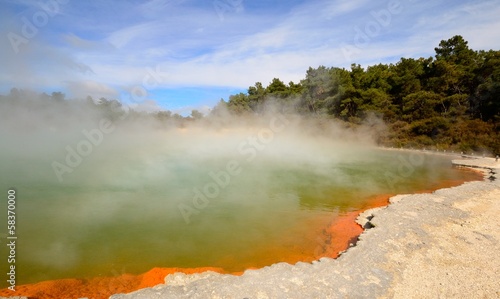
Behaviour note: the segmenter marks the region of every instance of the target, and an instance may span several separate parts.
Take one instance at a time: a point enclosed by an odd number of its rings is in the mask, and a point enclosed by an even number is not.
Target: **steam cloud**
[[[62,277],[79,276],[82,268],[90,274],[111,273],[110,265],[116,264],[125,257],[115,255],[128,247],[127,258],[141,256],[141,266],[131,266],[130,271],[140,272],[159,265],[158,257],[167,256],[163,266],[172,266],[172,259],[183,266],[218,265],[222,256],[244,251],[249,241],[258,244],[280,238],[279,234],[298,225],[288,206],[329,211],[349,207],[349,199],[330,194],[333,185],[343,190],[352,189],[366,195],[382,190],[383,181],[353,174],[338,165],[370,163],[375,161],[373,131],[382,128],[376,121],[369,121],[365,127],[350,128],[326,119],[306,119],[282,112],[282,106],[268,107],[266,115],[237,117],[222,113],[197,120],[179,120],[125,110],[114,102],[105,101],[97,105],[91,100],[63,100],[61,93],[47,96],[21,91],[0,98],[0,137],[3,142],[0,154],[2,158],[1,183],[4,189],[15,187],[22,201],[18,206],[25,218],[25,225],[20,227],[29,245],[19,249],[26,267],[39,275],[32,280],[46,279],[42,273],[56,273]],[[219,257],[199,257],[199,246],[210,252],[221,252]],[[46,260],[54,258],[54,250],[63,262],[53,263]],[[226,244],[229,238],[233,242],[221,251],[218,244]],[[363,188],[359,187],[359,180],[363,180]]]

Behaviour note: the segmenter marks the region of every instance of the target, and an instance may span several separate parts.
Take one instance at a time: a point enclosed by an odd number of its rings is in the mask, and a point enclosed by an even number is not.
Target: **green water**
[[[143,144],[132,151],[123,148],[111,149],[104,145],[89,156],[71,173],[65,174],[63,183],[57,180],[50,162],[61,157],[65,152],[47,152],[44,158],[11,152],[8,159],[4,156],[1,173],[3,198],[7,199],[7,189],[13,187],[17,192],[17,243],[16,264],[18,285],[52,279],[75,277],[113,276],[123,273],[143,273],[154,267],[196,267],[209,266],[222,267],[230,271],[238,271],[252,265],[259,267],[282,260],[279,254],[263,260],[266,251],[292,255],[295,249],[312,256],[318,245],[314,243],[315,236],[332,218],[347,212],[362,209],[368,204],[367,198],[378,194],[405,193],[436,187],[444,180],[467,180],[475,177],[470,173],[451,168],[450,158],[393,151],[378,151],[362,147],[302,148],[276,149],[270,146],[253,156],[242,154],[230,146],[227,151],[219,152],[198,147],[188,149],[182,145],[159,146],[155,144]],[[0,262],[2,271],[8,270],[6,245],[1,247]],[[201,191],[204,198],[193,203],[197,190]],[[6,234],[6,225],[3,216],[0,233]],[[0,211],[7,211],[5,200],[1,200]],[[228,170],[228,163],[232,163],[233,175]],[[7,287],[6,281],[2,279],[1,287]]]

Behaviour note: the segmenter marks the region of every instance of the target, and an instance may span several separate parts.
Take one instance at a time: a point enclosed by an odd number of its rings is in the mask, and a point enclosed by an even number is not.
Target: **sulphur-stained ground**
[[[486,179],[480,182],[470,182],[457,187],[439,190],[431,194],[401,195],[394,197],[388,207],[366,211],[357,220],[368,228],[360,237],[356,246],[349,249],[336,260],[324,258],[317,262],[292,265],[282,263],[256,270],[248,270],[242,276],[224,275],[211,272],[189,275],[177,273],[166,277],[165,284],[128,294],[118,294],[110,297],[114,299],[165,298],[500,298],[500,231],[498,227],[498,217],[500,210],[500,181]],[[474,165],[492,168],[492,172],[488,171],[486,177],[492,177],[500,165],[492,159],[464,160],[470,166]]]

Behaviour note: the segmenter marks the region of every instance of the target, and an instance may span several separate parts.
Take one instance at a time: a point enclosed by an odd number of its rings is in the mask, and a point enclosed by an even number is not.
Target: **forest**
[[[299,115],[305,118],[313,118],[320,122],[340,122],[344,127],[353,128],[379,123],[384,123],[384,129],[374,130],[377,143],[382,146],[500,154],[500,51],[471,50],[462,36],[455,36],[450,39],[441,41],[435,49],[435,56],[426,58],[402,58],[395,64],[379,64],[364,68],[358,64],[352,64],[350,69],[320,66],[316,68],[309,67],[303,80],[286,84],[276,77],[266,87],[258,81],[244,93],[230,95],[227,101],[222,99],[207,116],[194,109],[189,117],[167,111],[144,113],[128,109],[128,119],[152,118],[159,122],[182,126],[188,123],[212,118],[256,116],[264,115],[270,106],[282,113]],[[8,95],[0,96],[0,105],[35,98],[29,109],[43,109],[45,101],[62,105],[91,106],[113,119],[119,119],[124,112],[119,101],[102,98],[98,100],[90,98],[78,101],[66,101],[62,92],[55,92],[50,95],[43,93],[35,96],[32,92],[13,88]],[[9,117],[7,112],[1,117]]]
[[[224,105],[232,114],[261,113],[266,106],[266,101],[273,100],[279,102],[285,110],[307,116],[340,120],[348,126],[355,126],[365,123],[368,118],[377,117],[383,120],[388,128],[377,137],[378,143],[383,146],[406,147],[448,150],[500,153],[500,51],[475,51],[469,48],[468,43],[460,36],[455,36],[450,39],[441,41],[435,49],[435,57],[414,59],[410,58],[401,58],[396,64],[381,64],[370,66],[365,69],[358,64],[352,64],[350,69],[321,66],[307,69],[305,78],[298,83],[290,82],[286,84],[276,77],[265,88],[260,81],[249,87],[246,94],[231,95],[228,102],[221,101],[214,111]]]

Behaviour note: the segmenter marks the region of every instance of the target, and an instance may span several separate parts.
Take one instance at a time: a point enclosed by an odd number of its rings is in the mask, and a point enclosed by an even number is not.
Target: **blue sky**
[[[5,93],[13,87],[33,89],[39,91],[63,91],[69,98],[104,97],[118,99],[127,105],[147,111],[165,109],[185,113],[193,109],[206,111],[222,98],[246,89],[258,81],[266,85],[276,76],[286,83],[303,79],[308,67],[329,66],[349,67],[351,63],[359,63],[364,66],[380,63],[395,63],[402,57],[428,57],[434,55],[434,48],[443,40],[458,34],[463,35],[473,49],[500,49],[500,1],[434,1],[400,0],[380,1],[358,0],[291,0],[153,0],[147,1],[131,0],[115,1],[97,0],[0,0],[0,64],[0,92]]]

